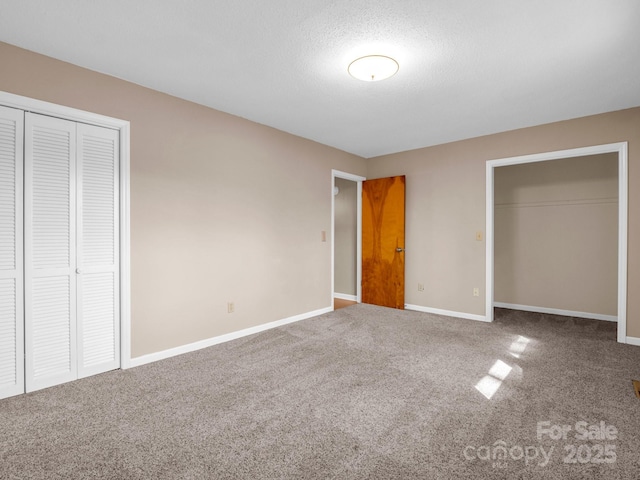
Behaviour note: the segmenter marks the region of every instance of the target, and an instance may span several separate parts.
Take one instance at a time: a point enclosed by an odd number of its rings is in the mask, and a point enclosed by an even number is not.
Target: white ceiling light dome
[[[390,57],[382,55],[369,55],[358,58],[349,64],[348,71],[350,75],[359,80],[371,82],[384,80],[396,74],[399,69],[399,65],[397,61]]]

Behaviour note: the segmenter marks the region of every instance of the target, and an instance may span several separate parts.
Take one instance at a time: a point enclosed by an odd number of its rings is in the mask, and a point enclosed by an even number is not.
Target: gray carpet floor
[[[0,479],[386,479],[526,479],[577,478],[636,479],[640,477],[640,400],[634,396],[631,379],[640,379],[640,347],[616,344],[614,323],[501,310],[492,324],[357,304],[335,312],[181,356],[124,371],[116,371],[0,401]],[[591,438],[582,438],[582,429],[591,432]]]

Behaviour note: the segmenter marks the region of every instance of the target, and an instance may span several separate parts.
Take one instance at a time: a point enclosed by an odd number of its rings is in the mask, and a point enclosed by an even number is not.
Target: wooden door
[[[405,210],[405,175],[364,181],[363,185],[362,220],[362,302],[382,306],[404,309],[404,270]]]

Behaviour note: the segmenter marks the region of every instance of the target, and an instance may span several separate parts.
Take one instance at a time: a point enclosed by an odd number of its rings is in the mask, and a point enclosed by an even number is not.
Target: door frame
[[[356,299],[357,303],[361,303],[362,277],[362,182],[366,180],[366,177],[360,176],[337,170],[332,169],[331,182],[331,278],[331,309],[334,305],[335,281],[335,197],[334,193],[335,179],[339,178],[356,182],[357,186],[357,202],[356,206],[357,210],[356,241]]]
[[[549,152],[486,161],[486,299],[486,321],[493,321],[494,307],[494,169],[498,167],[521,164],[538,162],[609,153],[618,153],[618,284],[617,307],[617,342],[622,343],[628,343],[626,335],[627,307],[627,277],[628,185],[628,142],[623,142],[614,143]]]
[[[106,116],[6,92],[0,90],[0,105],[30,112],[82,123],[86,123],[119,131],[120,152],[120,177],[119,181],[120,219],[120,354],[120,368],[125,369],[131,367],[131,327],[130,256],[130,122],[125,120]]]

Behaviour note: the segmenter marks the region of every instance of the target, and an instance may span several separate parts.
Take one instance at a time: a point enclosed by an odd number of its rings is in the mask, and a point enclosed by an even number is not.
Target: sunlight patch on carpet
[[[501,360],[496,360],[486,376],[481,379],[474,387],[488,399],[491,399],[498,390],[513,368]]]
[[[509,354],[514,357],[519,359],[524,352],[531,340],[528,338],[523,336],[519,336],[511,345],[509,349]]]

